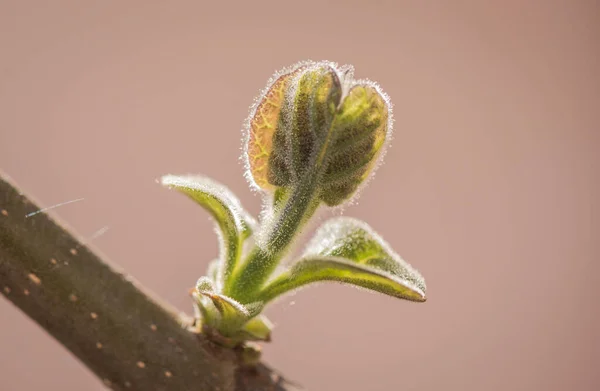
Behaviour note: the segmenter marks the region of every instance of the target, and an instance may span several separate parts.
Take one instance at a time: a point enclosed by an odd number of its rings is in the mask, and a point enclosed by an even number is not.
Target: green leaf
[[[425,281],[421,275],[390,248],[388,244],[365,223],[351,218],[343,217],[329,220],[319,229],[310,243],[302,259],[293,264],[291,268],[276,278],[262,290],[259,299],[267,302],[282,294],[313,282],[328,280],[351,284],[403,299],[420,302],[425,301]]]
[[[241,254],[243,241],[251,235],[256,222],[242,207],[238,199],[224,186],[208,178],[200,176],[183,176],[167,175],[162,177],[161,182],[163,186],[175,189],[187,195],[207,210],[215,220],[220,230],[220,254],[221,266],[218,272],[219,279],[216,281],[218,289],[222,286],[233,271],[239,260]]]
[[[288,115],[291,121],[288,133],[292,165],[292,176],[296,182],[302,178],[308,170],[313,169],[315,156],[326,142],[342,93],[341,81],[333,63],[319,63],[308,68],[298,77],[295,89],[289,91],[293,93],[293,105],[290,111],[283,115]],[[315,170],[308,175],[316,175]]]
[[[192,296],[194,300],[194,308],[196,312],[196,318],[202,319],[203,323],[207,324],[213,327],[217,325],[220,318],[216,316],[210,311],[210,307],[212,304],[209,298],[200,292],[214,292],[214,285],[212,280],[208,277],[202,277],[197,281],[195,289],[192,292]]]
[[[391,107],[388,97],[382,92],[377,84],[367,81],[354,81],[338,110],[334,121],[332,125],[326,160],[324,164],[325,170],[321,185],[321,198],[328,206],[335,206],[340,204],[351,197],[361,184],[365,182],[376,166],[385,150],[385,142],[391,137]]]

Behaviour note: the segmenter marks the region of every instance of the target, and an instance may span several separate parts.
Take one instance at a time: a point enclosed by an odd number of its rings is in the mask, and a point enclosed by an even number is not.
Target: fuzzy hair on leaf
[[[426,283],[421,275],[390,248],[388,244],[365,223],[356,219],[345,217],[329,219],[317,232],[309,243],[303,256],[294,262],[283,272],[267,284],[260,296],[263,301],[267,302],[283,294],[297,289],[309,284],[321,281],[335,281],[365,288],[399,298],[420,302],[425,301]]]
[[[342,257],[383,270],[411,283],[425,294],[426,284],[424,279],[420,273],[393,250],[390,245],[365,222],[351,217],[337,217],[329,220],[320,227],[307,245],[304,256],[313,256],[317,255]]]
[[[250,235],[256,224],[255,220],[243,208],[240,202],[228,188],[206,177],[189,175],[185,176],[166,175],[161,178],[162,185],[182,192],[206,209],[214,219],[219,228],[220,262],[216,284],[218,292],[222,289],[224,282],[233,271],[241,255],[244,238]]]

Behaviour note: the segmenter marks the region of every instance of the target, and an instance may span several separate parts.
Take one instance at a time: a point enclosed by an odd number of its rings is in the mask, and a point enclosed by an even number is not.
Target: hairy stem
[[[316,180],[317,176],[307,175],[304,180],[295,188],[278,213],[276,220],[270,227],[268,238],[264,247],[255,245],[245,261],[232,277],[231,282],[226,288],[226,294],[243,303],[248,303],[254,300],[256,294],[274,270],[288,247],[301,228],[317,209],[319,203],[315,199]]]
[[[46,214],[41,212],[28,218],[24,217],[40,208],[24,195],[0,173],[0,290],[4,296],[35,321],[89,367],[106,385],[115,390],[261,390],[265,389],[290,390],[298,389],[261,364],[253,368],[244,367],[235,351],[214,345],[202,335],[191,331],[189,318],[177,314],[175,310],[154,298],[129,276],[107,263]]]

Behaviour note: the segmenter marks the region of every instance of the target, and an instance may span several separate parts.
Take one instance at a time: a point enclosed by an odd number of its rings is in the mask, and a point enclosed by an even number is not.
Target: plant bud
[[[305,62],[276,75],[256,103],[247,122],[247,142],[245,148],[245,156],[248,170],[247,175],[253,185],[263,190],[271,191],[278,187],[292,188],[301,184],[307,177],[316,178],[316,193],[321,201],[330,206],[338,205],[353,195],[360,184],[364,182],[375,166],[391,131],[391,107],[386,95],[372,82],[352,79],[352,68],[328,62]]]

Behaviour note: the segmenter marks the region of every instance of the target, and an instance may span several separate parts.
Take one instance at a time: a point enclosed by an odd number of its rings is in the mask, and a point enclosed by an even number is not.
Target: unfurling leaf
[[[260,298],[266,302],[286,292],[312,282],[327,280],[351,284],[377,291],[392,296],[413,301],[425,301],[425,282],[421,275],[390,248],[388,244],[365,223],[354,218],[333,218],[322,226],[311,241],[302,259],[298,261],[287,271],[283,273],[264,288]]]
[[[276,164],[284,164],[285,152],[278,150],[284,146],[274,137],[279,126],[281,110],[286,103],[285,98],[286,92],[291,79],[300,71],[301,66],[277,74],[273,77],[253,108],[246,125],[248,133],[245,148],[245,155],[249,178],[255,187],[265,190],[270,190],[274,189],[278,180],[274,178],[269,179],[270,172],[269,161],[274,159]]]
[[[221,264],[218,273],[217,285],[221,286],[235,267],[241,254],[243,240],[251,235],[252,227],[256,224],[253,219],[242,207],[238,199],[224,186],[208,178],[199,176],[181,176],[167,175],[162,177],[161,182],[164,186],[175,189],[185,194],[205,208],[213,217],[220,229]]]
[[[272,191],[280,187],[293,188],[304,185],[314,187],[319,200],[330,206],[337,206],[352,196],[372,171],[383,152],[385,143],[391,132],[391,105],[387,97],[374,82],[353,79],[353,69],[349,66],[339,66],[333,62],[318,62],[303,62],[276,75],[254,107],[247,122],[247,140],[245,151],[249,179],[255,187]]]
[[[332,206],[338,205],[352,196],[361,183],[365,181],[375,166],[390,130],[390,109],[386,98],[376,85],[364,82],[356,82],[350,89],[339,109],[332,127],[332,133],[330,149],[325,165],[325,170],[321,185],[321,198],[327,205]]]

